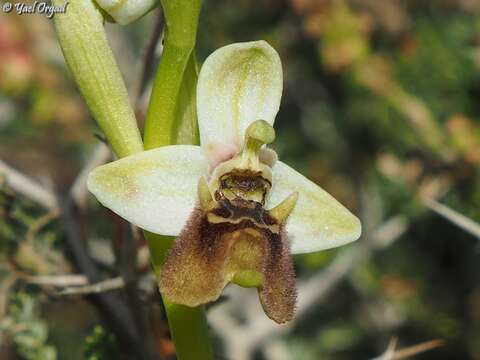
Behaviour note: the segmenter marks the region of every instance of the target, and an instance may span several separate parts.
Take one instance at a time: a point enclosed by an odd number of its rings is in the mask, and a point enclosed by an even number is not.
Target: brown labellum
[[[191,306],[197,306],[217,299],[226,284],[231,281],[247,286],[258,286],[259,296],[266,314],[276,322],[283,323],[291,319],[294,312],[296,299],[295,276],[287,238],[283,224],[286,217],[279,221],[266,210],[260,202],[242,199],[238,197],[232,200],[222,196],[216,196],[218,200],[207,210],[199,207],[193,211],[189,220],[170,251],[162,270],[160,281],[161,292],[170,302]],[[207,203],[200,199],[202,206]],[[199,189],[204,185],[199,184]]]

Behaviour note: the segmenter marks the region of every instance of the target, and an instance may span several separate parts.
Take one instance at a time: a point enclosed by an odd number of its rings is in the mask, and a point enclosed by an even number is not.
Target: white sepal
[[[130,222],[141,228],[158,234],[175,236],[179,234],[198,200],[197,191],[197,184],[200,176],[206,176],[207,164],[200,147],[189,145],[173,145],[159,148],[135,154],[96,168],[90,174],[88,180],[88,188],[102,204]]]
[[[291,244],[291,252],[295,254],[313,252],[340,246],[358,239],[361,234],[361,225],[359,219],[329,194],[317,185],[281,161],[277,161],[273,169],[273,186],[267,208],[272,208],[293,193],[298,192],[298,200],[294,209],[287,220],[286,226],[287,234]]]
[[[222,47],[214,52],[207,58],[200,71],[197,89],[197,109],[202,148],[205,150],[208,158],[219,159],[231,157],[231,150],[232,146],[237,152],[241,150],[246,129],[253,121],[262,119],[273,125],[274,120],[279,108],[283,85],[281,61],[276,51],[264,41],[253,41],[255,42],[237,43]],[[220,152],[225,149],[225,154]]]
[[[97,4],[104,10],[118,23],[122,25],[125,25],[133,22],[147,13],[151,10],[158,4],[158,0],[96,0]]]

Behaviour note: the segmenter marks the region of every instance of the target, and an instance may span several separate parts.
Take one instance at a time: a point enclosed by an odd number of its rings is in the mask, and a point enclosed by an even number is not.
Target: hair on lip
[[[206,211],[198,207],[194,209],[189,220],[169,252],[161,272],[160,285],[163,295],[172,302],[190,306],[197,306],[217,299],[226,284],[233,279],[235,272],[243,270],[253,270],[263,275],[263,281],[258,289],[260,300],[268,317],[279,323],[286,322],[293,317],[296,300],[295,275],[287,237],[283,224],[279,224],[260,204],[243,200],[231,201],[222,198],[213,209]]]

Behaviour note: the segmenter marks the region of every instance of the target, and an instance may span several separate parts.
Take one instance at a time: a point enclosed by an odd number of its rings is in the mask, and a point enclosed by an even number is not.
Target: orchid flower
[[[132,223],[151,232],[165,235],[178,236],[163,265],[160,277],[160,288],[162,295],[171,302],[194,307],[217,299],[228,282],[232,282],[247,287],[257,287],[261,302],[267,315],[279,324],[290,320],[294,312],[296,297],[295,278],[291,255],[317,251],[342,245],[355,240],[361,235],[360,221],[328,193],[284,163],[278,160],[274,151],[265,146],[275,139],[273,124],[280,105],[283,81],[281,62],[275,50],[264,41],[231,44],[219,49],[208,57],[200,71],[197,89],[197,107],[201,146],[172,145],[138,153],[96,168],[89,176],[88,187],[101,203]]]

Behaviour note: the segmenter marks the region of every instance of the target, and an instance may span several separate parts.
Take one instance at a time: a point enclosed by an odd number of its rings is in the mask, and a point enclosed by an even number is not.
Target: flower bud
[[[98,5],[119,24],[124,25],[131,23],[148,13],[151,10],[158,4],[158,0],[96,0]]]

